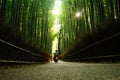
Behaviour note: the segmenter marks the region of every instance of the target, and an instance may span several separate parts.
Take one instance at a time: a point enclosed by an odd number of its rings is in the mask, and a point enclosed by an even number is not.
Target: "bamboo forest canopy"
[[[54,52],[55,49],[59,49],[62,52],[70,46],[77,38],[86,34],[94,34],[94,31],[98,30],[99,28],[104,29],[106,24],[107,24],[115,20],[116,20],[120,19],[120,1],[118,0],[0,0],[0,34],[4,33],[3,37],[8,40],[13,40],[8,38],[12,38],[11,35],[17,40],[20,40],[27,45],[31,46],[33,48],[43,49],[48,52],[50,53]]]

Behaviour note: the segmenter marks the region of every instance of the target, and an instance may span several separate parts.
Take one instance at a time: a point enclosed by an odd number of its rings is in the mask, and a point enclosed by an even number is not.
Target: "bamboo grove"
[[[7,39],[8,40],[12,40],[7,38],[9,37],[10,39],[10,34],[14,35],[15,38],[18,39],[22,40],[25,44],[30,44],[28,45],[34,48],[42,48],[48,52],[51,53],[52,47],[52,42],[54,38],[54,36],[58,36],[59,37],[58,40],[60,51],[63,52],[73,43],[76,39],[86,34],[90,34],[92,35],[96,30],[100,28],[104,29],[105,28],[104,26],[109,23],[115,20],[120,19],[120,1],[118,0],[59,0],[62,2],[62,6],[61,8],[62,10],[60,16],[59,15],[60,20],[60,24],[62,24],[62,27],[60,31],[56,34],[52,34],[51,28],[53,27],[54,19],[55,18],[53,14],[52,13],[53,7],[55,0],[0,0],[0,34],[3,34],[5,35],[1,35],[2,37]],[[75,16],[77,12],[80,12],[80,16],[78,17]],[[6,31],[7,35],[4,34]],[[7,31],[9,32],[8,34]]]
[[[10,32],[16,39],[16,38],[20,37],[23,42],[28,46],[32,46],[30,47],[35,48],[41,49],[41,48],[49,52],[49,53],[51,52],[52,40],[51,35],[49,31],[49,27],[50,28],[52,23],[50,15],[51,15],[51,11],[52,7],[51,5],[53,4],[53,0],[0,0],[0,19],[1,23],[0,26],[0,30],[2,34],[3,29],[10,29],[9,33],[6,32],[9,37]],[[6,36],[7,35],[3,36],[6,37]],[[7,40],[9,40],[8,38]]]
[[[120,1],[118,0],[62,0],[63,2],[63,15],[61,16],[61,20],[64,25],[63,28],[63,32],[64,36],[62,40],[61,41],[61,48],[63,51],[67,49],[66,48],[72,44],[76,39],[81,39],[79,38],[87,34],[93,35],[94,33],[100,29],[104,29],[103,30],[106,28],[105,25],[110,23],[114,21],[115,20],[116,20],[120,19]],[[80,15],[78,18],[76,15],[77,12],[81,13],[80,14]],[[81,44],[77,43],[75,43],[79,45]]]

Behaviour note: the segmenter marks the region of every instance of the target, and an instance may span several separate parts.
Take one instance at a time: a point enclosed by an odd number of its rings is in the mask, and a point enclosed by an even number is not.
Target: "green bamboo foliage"
[[[43,48],[49,52],[51,52],[52,46],[52,40],[53,38],[51,30],[50,30],[53,25],[54,19],[53,15],[52,17],[52,13],[54,2],[56,0],[0,0],[0,33],[2,33],[3,29],[7,27],[7,29],[11,29],[11,31],[14,35],[16,37],[21,37],[21,38],[25,43],[30,45],[33,47]],[[120,19],[120,1],[118,0],[61,0],[62,2],[62,15],[60,16],[60,20],[62,25],[62,29],[61,33],[63,36],[61,40],[60,41],[60,48],[62,52],[75,40],[82,36],[83,36],[86,34],[91,34],[91,35],[100,28],[103,29],[105,28],[104,25],[113,21],[116,20]],[[81,13],[80,17],[77,17],[75,16],[77,12],[79,12]]]
[[[45,49],[45,50],[49,51],[49,53],[51,52],[52,42],[52,38],[50,34],[48,33],[49,28],[51,28],[51,24],[53,24],[49,21],[52,19],[50,19],[51,17],[50,16],[53,3],[53,0],[0,0],[0,18],[1,24],[0,25],[3,25],[3,29],[5,26],[6,25],[10,25],[6,27],[9,27],[11,29],[13,34],[17,37],[21,37],[23,41],[27,44],[31,45],[32,47],[36,47]],[[5,23],[5,25],[2,24],[3,23]],[[0,28],[1,30],[1,27]]]
[[[120,18],[120,13],[119,8],[120,10],[120,3],[119,5],[120,1],[118,0],[111,0],[113,1],[105,0],[62,0],[63,2],[63,14],[61,19],[64,25],[63,28],[63,34],[65,34],[63,39],[62,40],[61,44],[62,46],[62,51],[64,51],[71,43],[72,42],[78,38],[85,35],[86,34],[92,34],[90,35],[95,34],[93,33],[99,29],[103,29],[106,28],[103,26],[115,20],[120,19],[119,16]],[[75,17],[75,16],[77,12],[81,12],[81,16],[79,18]]]

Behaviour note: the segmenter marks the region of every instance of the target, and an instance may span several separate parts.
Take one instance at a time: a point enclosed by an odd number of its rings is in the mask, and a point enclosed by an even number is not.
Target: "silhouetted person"
[[[56,50],[54,54],[54,56],[58,56],[59,54],[58,50]]]
[[[54,54],[54,57],[53,59],[56,63],[58,61],[58,57],[59,53],[57,49]]]

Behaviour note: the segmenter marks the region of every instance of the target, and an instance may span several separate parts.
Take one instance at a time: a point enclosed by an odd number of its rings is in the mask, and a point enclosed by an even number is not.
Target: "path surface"
[[[0,80],[120,80],[120,63],[111,64],[109,63],[110,64],[102,63],[79,63],[67,62],[59,61],[59,62],[55,64],[54,62],[49,63],[45,64],[30,65],[17,67],[19,66],[16,67],[14,66],[8,67],[10,66],[6,67],[1,66],[0,69]]]

